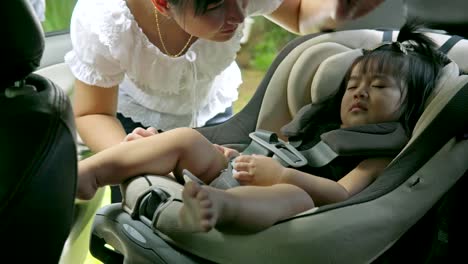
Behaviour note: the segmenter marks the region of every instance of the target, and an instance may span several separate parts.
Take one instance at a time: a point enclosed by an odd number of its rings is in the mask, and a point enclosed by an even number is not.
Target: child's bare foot
[[[208,232],[216,225],[219,215],[220,205],[213,195],[216,195],[210,187],[205,186],[201,186],[197,183],[189,180],[185,185],[182,194],[184,204],[179,213],[179,222],[182,228],[187,232]]]

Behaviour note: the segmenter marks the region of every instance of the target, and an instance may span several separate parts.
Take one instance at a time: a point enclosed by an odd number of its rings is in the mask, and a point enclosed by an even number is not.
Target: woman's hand
[[[243,185],[270,186],[279,183],[284,172],[285,168],[276,160],[272,158],[253,154],[255,155],[242,155],[235,159],[234,168],[237,172],[234,173],[233,177],[239,181]]]
[[[227,158],[227,160],[231,160],[229,159],[239,156],[240,154],[237,150],[221,146],[217,144],[213,144],[213,146]]]
[[[123,142],[133,141],[134,140],[142,138],[151,136],[157,134],[158,134],[157,129],[153,127],[150,127],[146,129],[139,127],[137,128],[136,128],[124,138]]]

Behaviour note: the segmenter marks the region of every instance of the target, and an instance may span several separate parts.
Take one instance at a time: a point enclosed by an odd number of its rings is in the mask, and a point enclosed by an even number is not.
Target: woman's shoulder
[[[107,49],[112,49],[116,46],[125,49],[131,49],[135,42],[137,30],[132,30],[136,23],[124,0],[79,0],[76,5],[72,17],[70,31],[73,43],[79,48],[88,47],[94,49],[91,47],[99,47]]]
[[[70,34],[72,45],[72,50],[65,55],[65,60],[76,77],[83,81],[100,86],[106,87],[114,85],[120,82],[123,77],[123,71],[121,58],[128,50],[132,50],[135,42],[132,27],[132,17],[128,9],[124,0],[78,0],[73,11],[70,28]]]
[[[126,2],[123,0],[78,0],[73,11],[73,15],[76,19],[80,19],[84,21],[94,21],[98,21],[102,20],[103,16],[109,13],[116,13],[116,12],[120,13],[124,11],[124,6],[126,6]],[[98,13],[101,16],[97,16]]]
[[[247,15],[249,16],[266,15],[271,13],[279,7],[283,1],[288,1],[286,0],[252,0],[248,2],[247,11]]]
[[[72,17],[72,31],[74,26],[80,28],[81,31],[87,31],[102,36],[118,32],[123,32],[130,27],[132,20],[132,16],[124,0],[79,0],[76,5]]]

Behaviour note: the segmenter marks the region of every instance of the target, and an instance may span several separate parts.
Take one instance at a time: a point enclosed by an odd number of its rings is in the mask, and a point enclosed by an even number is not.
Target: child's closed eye
[[[386,82],[382,81],[375,81],[371,83],[371,87],[378,88],[383,88],[388,87],[388,84]]]

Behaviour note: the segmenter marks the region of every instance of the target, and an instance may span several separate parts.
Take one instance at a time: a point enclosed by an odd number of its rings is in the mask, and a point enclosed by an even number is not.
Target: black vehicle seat
[[[0,235],[2,242],[2,260],[13,259],[17,263],[57,263],[72,225],[77,169],[74,122],[70,103],[63,91],[48,79],[32,73],[38,66],[44,49],[44,39],[40,24],[26,0],[16,0],[14,1],[1,1],[0,12],[4,22],[4,29],[0,46],[3,53],[0,69],[0,112],[2,117],[0,131]]]

